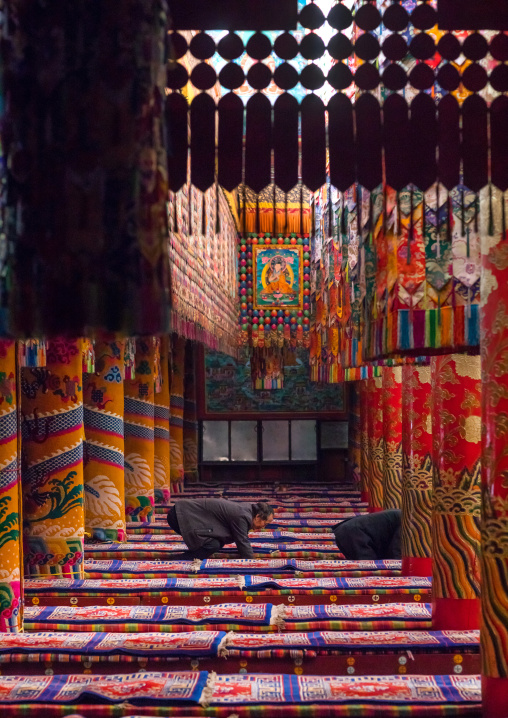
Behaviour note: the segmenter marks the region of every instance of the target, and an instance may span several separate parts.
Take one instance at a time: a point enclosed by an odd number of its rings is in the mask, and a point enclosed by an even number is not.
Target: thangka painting
[[[270,246],[254,246],[253,250],[254,276],[254,309],[302,309],[303,303],[303,253],[302,246],[289,246],[274,245]]]

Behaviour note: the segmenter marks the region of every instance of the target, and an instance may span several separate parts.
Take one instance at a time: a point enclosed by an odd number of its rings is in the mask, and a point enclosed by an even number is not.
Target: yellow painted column
[[[185,347],[186,339],[177,335],[172,342],[172,366],[170,408],[170,457],[171,467],[170,471],[172,492],[178,492],[183,489],[184,467],[183,426],[184,402],[184,379]]]
[[[93,537],[101,540],[122,541],[126,538],[124,483],[124,341],[97,341],[95,347],[95,373],[84,374],[84,414],[85,436],[84,472],[85,528]]]
[[[155,503],[167,503],[170,499],[171,492],[170,487],[170,378],[169,373],[170,351],[170,340],[168,336],[162,336],[160,343],[160,391],[155,393],[154,400],[154,414],[155,418],[154,439],[155,462],[154,479]]]
[[[47,366],[43,368],[22,368],[21,375],[22,448],[23,463],[22,470],[25,575],[83,578],[84,509],[83,500],[83,444],[84,440],[82,374],[82,339],[58,338],[47,343]]]
[[[18,437],[16,383],[16,347],[14,341],[0,339],[0,632],[18,632],[22,630],[22,607],[23,595],[21,563],[22,559],[20,532],[20,475],[18,463]]]
[[[154,382],[155,342],[153,337],[141,337],[136,340],[135,367],[134,378],[125,381],[124,405],[125,409],[124,421],[125,431],[125,490],[126,516],[128,521],[151,521],[153,516],[154,496]]]

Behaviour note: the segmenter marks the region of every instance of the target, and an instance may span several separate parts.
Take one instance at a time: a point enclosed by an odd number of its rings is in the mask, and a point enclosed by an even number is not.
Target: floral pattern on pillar
[[[154,414],[155,418],[154,439],[155,462],[154,479],[155,503],[167,503],[170,499],[170,433],[169,429],[170,423],[170,380],[169,375],[170,347],[169,336],[163,336],[160,343],[160,353],[161,381],[160,391],[155,393],[154,400]]]
[[[152,521],[154,502],[154,387],[155,343],[153,337],[141,337],[136,340],[135,369],[134,379],[125,381],[125,394],[124,398],[125,416],[125,495],[127,521]]]
[[[382,381],[381,377],[375,377],[367,380],[368,390],[368,404],[367,409],[369,437],[369,482],[370,510],[375,512],[383,510],[383,475],[384,453],[383,424],[382,397]]]
[[[508,442],[508,241],[503,226],[502,201],[507,204],[499,191],[492,187],[493,202],[489,203],[488,190],[483,193],[487,210],[490,203],[492,210],[492,221],[488,227],[488,211],[483,214],[482,240],[481,333],[483,408],[482,500],[482,623],[481,627],[482,689],[485,716],[499,718],[508,715]]]
[[[432,465],[431,373],[430,366],[418,366],[408,365],[402,367],[402,444],[403,466],[402,491],[402,570],[405,575],[431,575],[432,569],[432,484],[433,480]]]
[[[50,576],[79,579],[83,577],[84,508],[83,501],[83,444],[84,440],[82,374],[82,340],[61,338],[47,342],[47,367],[22,368],[21,373],[22,452],[23,461],[22,470],[25,576]]]
[[[122,541],[126,538],[124,480],[124,341],[97,341],[95,345],[95,373],[84,374],[84,414],[85,436],[84,473],[85,521],[86,530],[96,539],[111,541]]]
[[[402,367],[383,367],[382,374],[382,399],[384,452],[383,467],[383,508],[388,509],[400,509],[402,502]]]
[[[14,342],[9,340],[0,340],[0,435],[1,439],[0,446],[0,632],[19,632],[22,628],[22,584],[19,505],[20,495],[18,460],[18,441],[16,387],[16,347]]]
[[[456,629],[479,628],[480,570],[480,524],[481,502],[480,486],[481,426],[481,382],[480,357],[460,354],[435,356],[431,359],[433,455],[434,471],[432,533],[433,555],[433,626],[437,629]]]

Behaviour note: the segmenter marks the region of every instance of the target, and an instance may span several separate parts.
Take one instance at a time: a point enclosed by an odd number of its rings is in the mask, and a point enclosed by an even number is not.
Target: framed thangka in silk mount
[[[303,309],[303,251],[302,246],[253,246],[254,281],[254,309]]]

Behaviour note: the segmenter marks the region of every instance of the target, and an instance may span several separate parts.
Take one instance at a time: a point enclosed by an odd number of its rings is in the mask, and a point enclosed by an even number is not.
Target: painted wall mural
[[[287,352],[283,388],[278,390],[255,390],[252,385],[250,359],[247,353],[243,353],[239,361],[218,352],[206,351],[204,368],[205,404],[204,411],[206,415],[215,414],[224,415],[232,413],[278,413],[293,412],[313,414],[326,412],[330,413],[343,412],[345,407],[344,390],[343,385],[316,385],[309,382],[308,352],[298,349],[294,352]]]

